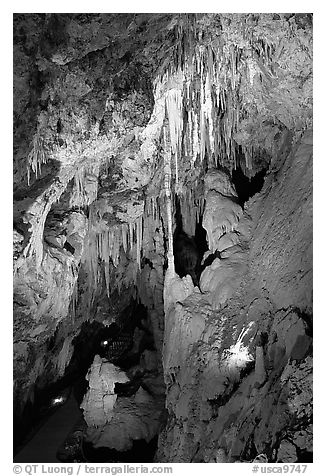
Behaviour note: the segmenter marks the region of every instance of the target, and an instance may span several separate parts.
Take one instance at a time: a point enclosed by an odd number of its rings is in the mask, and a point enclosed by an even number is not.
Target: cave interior
[[[312,459],[312,13],[231,13],[132,13],[26,13],[13,15],[14,79],[13,251],[14,255],[14,462],[124,462],[231,463],[235,462],[304,463]]]

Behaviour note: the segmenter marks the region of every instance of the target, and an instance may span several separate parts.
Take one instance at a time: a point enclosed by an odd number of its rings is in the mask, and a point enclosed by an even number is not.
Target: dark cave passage
[[[107,448],[101,448],[95,449],[90,442],[82,443],[80,427],[76,430],[75,426],[78,415],[83,423],[85,431],[86,426],[79,408],[88,389],[89,384],[86,377],[96,354],[106,361],[112,363],[130,376],[130,380],[126,383],[116,383],[114,389],[118,397],[131,397],[142,387],[146,392],[150,391],[143,379],[144,371],[132,369],[139,367],[143,351],[156,351],[153,336],[150,330],[146,306],[132,300],[129,306],[121,313],[121,320],[106,326],[96,321],[87,321],[82,324],[80,332],[73,341],[74,351],[63,377],[50,385],[40,389],[36,385],[34,393],[34,403],[28,402],[21,417],[14,422],[15,430],[14,454],[20,456],[34,451],[35,441],[38,441],[40,433],[49,442],[48,446],[51,447],[51,435],[47,435],[47,427],[51,427],[54,415],[62,413],[60,408],[73,403],[78,406],[78,412],[72,412],[70,424],[71,430],[68,436],[58,449],[58,457],[61,462],[72,462],[76,459],[81,462],[127,462],[138,461],[149,462],[153,459],[157,446],[157,438],[152,439],[148,444],[145,440],[135,441],[131,450],[121,452]],[[53,338],[48,345],[54,346]],[[127,314],[129,319],[124,319]]]
[[[129,379],[126,383],[115,382],[114,387],[114,392],[117,396],[117,403],[134,397],[139,390],[145,391],[152,398],[156,398],[147,382],[153,377],[153,370],[147,370],[143,365],[143,357],[146,352],[156,353],[156,350],[146,307],[140,303],[132,300],[128,308],[123,311],[121,321],[117,320],[108,326],[97,325],[97,331],[94,336],[91,359],[96,355],[100,356],[103,362],[111,362],[117,370],[125,372]],[[151,462],[157,449],[157,437],[153,438],[148,442],[142,439],[133,440],[132,448],[125,451],[118,451],[112,448],[104,447],[94,448],[92,442],[85,438],[86,426],[80,439],[80,428],[73,430],[67,437],[64,446],[58,451],[58,458],[63,462],[72,461],[77,459],[83,462]],[[88,336],[86,327],[81,342],[85,342]],[[84,388],[83,397],[89,388]],[[129,319],[124,319],[127,314]]]
[[[260,192],[264,184],[264,182],[267,171],[265,168],[255,174],[251,179],[246,176],[243,172],[241,168],[237,168],[232,171],[232,181],[234,185],[239,198],[239,204],[243,207],[245,202],[246,202],[252,197],[256,194]]]
[[[112,449],[102,447],[98,448],[94,448],[91,444],[84,442],[82,448],[82,453],[84,458],[87,462],[98,463],[113,463],[117,462],[134,463],[152,463],[157,449],[158,439],[156,436],[148,443],[144,440],[140,440],[134,441],[132,448],[129,450],[120,452]]]
[[[66,401],[52,410],[44,419],[30,436],[29,440],[14,453],[14,462],[19,463],[55,463],[60,461],[57,457],[57,451],[67,434],[81,417],[81,411],[72,393],[71,392]]]
[[[198,286],[201,273],[203,269],[201,262],[204,254],[208,249],[206,230],[202,227],[202,216],[196,226],[194,236],[190,236],[183,230],[183,219],[179,200],[176,196],[175,210],[176,208],[175,219],[176,226],[173,238],[175,269],[176,272],[181,278],[189,274],[191,277],[195,286]]]

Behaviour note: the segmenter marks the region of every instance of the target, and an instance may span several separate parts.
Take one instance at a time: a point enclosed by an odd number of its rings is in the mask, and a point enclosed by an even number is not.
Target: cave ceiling
[[[51,185],[56,196],[64,191],[69,181],[91,179],[92,174],[99,177],[98,197],[124,197],[113,201],[138,200],[144,193],[156,195],[162,184],[162,151],[165,147],[163,129],[168,128],[167,138],[176,167],[174,173],[179,191],[201,173],[202,168],[216,163],[230,170],[241,165],[249,175],[271,160],[277,139],[284,127],[298,134],[311,124],[312,82],[311,57],[312,27],[310,14],[133,14],[44,14],[14,15],[15,88],[14,103],[15,195],[20,199],[32,199]]]
[[[89,274],[95,274],[97,258],[118,264],[121,248],[125,251],[135,243],[134,259],[140,269],[140,243],[145,243],[141,223],[142,217],[151,215],[153,224],[147,227],[151,234],[159,233],[160,210],[158,204],[163,201],[167,158],[170,169],[172,191],[181,197],[181,207],[190,215],[200,213],[204,173],[214,166],[228,172],[240,167],[249,178],[261,170],[272,166],[286,131],[295,139],[312,125],[312,14],[103,14],[14,14],[14,212],[15,270],[35,264],[26,265],[26,258],[35,259],[38,270],[49,251],[55,257],[67,241],[66,249],[75,250],[74,259],[80,260],[84,237],[88,237]],[[26,280],[26,271],[21,271],[22,281]],[[109,248],[102,247],[109,237]]]

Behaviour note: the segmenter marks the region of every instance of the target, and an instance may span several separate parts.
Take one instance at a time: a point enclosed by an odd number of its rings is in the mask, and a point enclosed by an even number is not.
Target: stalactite
[[[128,227],[125,223],[124,225],[123,223],[121,232],[122,234],[122,240],[123,248],[125,253],[127,252],[128,244],[127,240],[128,232]]]
[[[110,269],[109,262],[104,262],[104,270],[105,280],[107,293],[108,299],[110,296]]]
[[[185,194],[179,197],[184,231],[189,235],[192,236],[195,234],[196,222],[196,215],[194,207],[193,193],[191,189],[190,190],[186,190]]]
[[[137,252],[136,252],[138,268],[140,269],[141,265],[141,258],[142,238],[142,217],[140,217],[136,220],[135,225],[136,223],[136,248]]]
[[[99,259],[103,263],[106,286],[108,297],[110,294],[110,266],[118,267],[121,259],[121,253],[128,253],[128,244],[129,248],[130,257],[134,258],[133,249],[136,253],[137,268],[141,269],[141,261],[143,241],[143,215],[140,215],[134,222],[124,223],[105,229],[99,227],[98,222],[102,215],[97,213],[94,207],[90,207],[88,239],[83,258],[83,262],[86,263],[88,270],[89,303],[92,303],[95,291],[99,283],[100,276],[98,263]],[[128,281],[136,283],[137,277],[136,271],[129,275]],[[118,288],[123,285],[119,282],[115,283]]]
[[[186,189],[185,193],[179,197],[184,231],[190,236],[194,236],[196,231],[196,227],[200,220],[203,215],[205,199],[201,195],[200,190],[194,185],[190,188]]]
[[[164,133],[164,186],[166,198],[166,206],[168,229],[168,251],[167,255],[168,259],[168,266],[169,270],[173,273],[175,272],[174,262],[173,247],[173,235],[172,220],[171,181],[171,175],[172,177],[171,168],[171,156],[170,149],[167,145],[167,141],[165,127],[163,131]]]
[[[245,45],[240,47],[229,41],[222,42],[219,38],[208,40],[206,30],[204,39],[202,25],[196,26],[196,20],[187,18],[179,19],[176,45],[172,62],[168,66],[166,72],[161,77],[162,84],[168,83],[165,94],[168,114],[171,150],[176,162],[176,184],[179,180],[179,170],[182,166],[181,157],[192,157],[191,163],[194,164],[198,155],[202,161],[205,156],[216,166],[222,165],[230,169],[236,166],[237,145],[233,138],[238,129],[243,113],[240,108],[241,95],[240,88],[243,77],[252,74],[251,69],[259,71],[266,81],[270,82],[274,75],[272,69],[271,52],[273,47],[264,39],[253,35],[245,20],[243,33]],[[249,148],[246,153],[249,171],[252,159]]]
[[[93,302],[95,291],[97,287],[98,279],[98,253],[97,238],[95,233],[92,233],[90,229],[89,232],[88,237],[86,241],[83,255],[82,260],[87,269],[87,286],[88,302],[89,308]]]
[[[130,249],[132,252],[133,248],[133,225],[130,221],[128,224],[129,228],[129,239]]]
[[[44,146],[44,142],[42,138],[38,132],[36,132],[33,138],[31,151],[29,153],[27,159],[27,178],[28,186],[30,183],[30,173],[32,170],[37,178],[40,173],[41,175],[41,166],[47,162],[47,158],[45,152]]]
[[[85,189],[84,185],[85,171],[84,167],[78,168],[75,174],[74,179],[76,191],[78,197],[80,202],[82,203],[84,198],[84,189]]]
[[[120,256],[121,239],[121,225],[120,227],[116,227],[114,231],[114,238],[113,257],[113,262],[114,266],[117,266],[119,264]]]
[[[97,179],[99,171],[100,164],[98,160],[97,162],[90,164],[81,164],[78,166],[74,176],[74,195],[72,198],[76,204],[76,202],[81,206],[88,206],[95,200],[97,195],[98,183]]]
[[[166,108],[168,119],[169,125],[170,141],[171,147],[171,151],[174,156],[175,160],[175,174],[176,186],[179,180],[178,163],[178,158],[180,154],[182,138],[183,124],[183,102],[182,89],[171,89],[167,91],[165,100],[166,102]],[[180,77],[183,74],[179,73]]]
[[[238,128],[242,112],[239,105],[239,87],[242,75],[247,74],[246,63],[240,59],[244,51],[230,42],[210,41],[207,34],[203,36],[203,25],[196,25],[195,19],[181,16],[175,27],[176,47],[173,53],[173,59],[155,80],[155,94],[165,106],[166,120],[163,124],[164,188],[168,235],[168,258],[169,268],[174,270],[173,245],[173,210],[172,189],[179,195],[185,227],[190,235],[195,235],[196,226],[203,214],[204,201],[194,187],[187,191],[187,185],[180,180],[185,169],[189,171],[189,166],[183,162],[188,159],[193,168],[198,158],[202,161],[207,157],[208,165],[231,167],[236,167],[236,144],[233,138]],[[146,201],[144,214],[132,222],[116,226],[105,232],[100,232],[96,259],[104,261],[109,280],[109,262],[118,267],[121,252],[127,253],[136,259],[138,269],[140,269],[143,252],[143,241],[148,239],[148,230],[153,230],[160,218],[159,195]],[[252,54],[253,63],[261,63],[260,69],[268,71],[265,76],[269,76],[269,65],[270,45],[262,42],[256,59]],[[77,193],[81,198],[85,184],[86,170],[82,168],[76,172],[75,181]],[[252,150],[244,148],[247,170],[252,168]],[[94,254],[92,261],[93,275],[98,272]],[[249,44],[258,46],[257,39],[250,37]]]

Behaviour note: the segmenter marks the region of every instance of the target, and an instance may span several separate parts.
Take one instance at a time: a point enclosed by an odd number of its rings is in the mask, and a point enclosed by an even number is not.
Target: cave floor
[[[62,444],[69,433],[81,416],[81,411],[74,396],[74,392],[71,392],[70,396],[67,401],[63,406],[59,407],[57,411],[49,417],[49,418],[33,437],[17,454],[14,458],[14,463],[50,463],[59,462],[56,456],[57,451]]]

